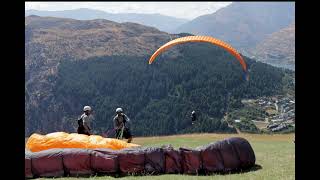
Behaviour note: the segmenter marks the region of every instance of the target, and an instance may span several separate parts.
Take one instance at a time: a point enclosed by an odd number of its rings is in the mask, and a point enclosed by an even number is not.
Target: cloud
[[[159,14],[171,16],[179,18],[192,19],[202,15],[214,13],[217,10],[230,4],[232,2],[25,2],[25,9],[27,10],[31,9],[52,11],[61,10],[68,10],[73,9],[84,8],[95,9],[105,11],[111,13],[135,13],[152,14],[159,13]]]

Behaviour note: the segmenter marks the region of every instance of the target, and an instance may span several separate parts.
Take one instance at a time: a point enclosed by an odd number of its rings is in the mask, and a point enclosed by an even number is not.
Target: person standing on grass
[[[78,134],[82,134],[91,135],[92,133],[91,134],[92,128],[92,118],[93,120],[91,113],[92,115],[92,110],[90,106],[85,106],[83,109],[84,112],[78,120],[78,128],[77,130]]]
[[[129,140],[126,142],[130,143],[132,140],[132,135],[129,126],[130,120],[126,114],[124,114],[122,108],[117,108],[116,110],[116,114],[114,118],[113,119],[114,124],[114,128],[116,131],[116,138],[121,139],[123,137]]]

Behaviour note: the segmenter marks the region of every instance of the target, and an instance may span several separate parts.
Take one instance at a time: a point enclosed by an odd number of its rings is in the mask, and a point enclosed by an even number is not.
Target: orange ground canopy
[[[71,134],[63,132],[56,132],[45,135],[41,135],[36,133],[31,135],[28,140],[26,144],[26,148],[33,152],[41,151],[53,148],[86,148],[90,149],[99,148],[109,148],[115,150],[119,150],[125,148],[136,147],[140,145],[131,143],[127,143],[121,140],[110,138],[103,138],[102,136],[96,135],[87,136],[82,134],[72,133]]]

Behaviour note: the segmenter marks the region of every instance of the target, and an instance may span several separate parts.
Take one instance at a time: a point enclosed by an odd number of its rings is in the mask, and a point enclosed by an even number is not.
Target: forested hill
[[[58,67],[61,61],[66,59],[75,61],[92,57],[96,57],[112,55],[127,55],[134,56],[149,55],[162,44],[171,39],[170,35],[153,28],[134,23],[118,23],[106,20],[89,20],[85,21],[63,18],[29,16],[25,18],[25,113],[26,134],[37,130],[48,131],[48,124],[52,125],[52,128],[62,129],[60,121],[62,117],[60,113],[64,108],[61,104],[54,99],[52,90],[55,85],[52,79],[56,76]]]
[[[55,83],[53,96],[63,109],[60,113],[62,119],[56,119],[61,126],[54,126],[50,123],[42,119],[36,119],[35,115],[33,128],[48,132],[62,130],[74,132],[76,117],[81,114],[83,105],[91,105],[95,112],[95,130],[100,133],[112,128],[112,118],[117,107],[123,107],[127,115],[131,118],[134,135],[163,135],[187,132],[229,132],[234,130],[227,127],[227,124],[220,122],[227,108],[237,108],[241,106],[240,99],[244,98],[282,94],[284,86],[282,79],[285,73],[281,70],[274,67],[247,59],[250,70],[250,82],[245,81],[239,64],[233,57],[223,50],[210,45],[194,44],[179,47],[182,56],[173,59],[167,56],[162,56],[152,65],[147,64],[148,57],[126,56],[108,56],[92,58],[81,61],[62,61],[59,67],[57,77],[53,79]],[[191,127],[190,113],[193,109],[200,113],[199,122],[196,126]]]
[[[127,30],[126,24],[114,24],[108,21],[103,21],[86,23],[81,21],[70,21],[62,27],[44,28],[45,19],[41,19],[44,26],[33,29],[27,24],[26,41],[28,53],[26,57],[27,68],[26,85],[26,137],[35,132],[44,133],[59,131],[76,132],[76,120],[81,114],[84,105],[91,105],[94,111],[94,133],[99,134],[112,128],[112,118],[117,107],[122,107],[131,120],[132,131],[134,135],[139,136],[165,135],[189,132],[226,132],[235,131],[220,121],[227,110],[241,107],[240,99],[252,97],[266,96],[285,93],[288,76],[293,73],[245,58],[248,64],[250,79],[247,83],[243,78],[243,73],[240,65],[233,56],[223,49],[210,44],[202,43],[193,43],[180,45],[159,56],[151,66],[147,62],[152,53],[143,53],[141,48],[139,52],[134,53],[137,44],[141,44],[141,40],[144,36],[150,47],[142,46],[149,51],[155,47],[160,47],[167,36],[152,29],[144,28],[143,35],[134,31],[144,27],[130,24],[134,29]],[[117,39],[102,40],[98,43],[86,36],[94,37],[102,31],[107,32],[111,25]],[[109,43],[113,44],[117,53],[100,54],[99,48],[104,47]],[[196,125],[191,126],[190,114],[193,109],[199,113],[199,118]],[[74,32],[67,30],[68,26],[77,27],[78,23],[82,23],[83,30]],[[90,23],[104,28],[86,30],[91,27]],[[71,35],[75,34],[78,50],[72,40]],[[125,38],[136,34],[140,35],[129,41]],[[59,23],[60,19],[51,19],[55,23]],[[47,70],[53,67],[57,67],[53,72]],[[81,50],[86,53],[81,59]],[[126,49],[125,53],[121,53],[120,49]],[[102,33],[105,37],[109,37],[107,33]],[[66,55],[58,54],[63,51]],[[129,43],[121,43],[121,40],[125,41]],[[103,26],[109,22],[109,26]],[[68,52],[73,56],[67,56]],[[69,38],[60,38],[64,36]],[[37,25],[36,21],[33,26]]]

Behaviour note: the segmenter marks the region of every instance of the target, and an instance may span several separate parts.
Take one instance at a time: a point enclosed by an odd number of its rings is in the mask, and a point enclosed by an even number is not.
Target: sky
[[[111,13],[132,13],[153,14],[157,13],[178,18],[181,18],[190,20],[202,15],[214,13],[217,10],[230,4],[232,2],[25,2],[25,10],[31,10],[29,9],[40,10],[52,11],[63,10],[68,10],[82,8],[86,8],[100,10],[105,11]]]

